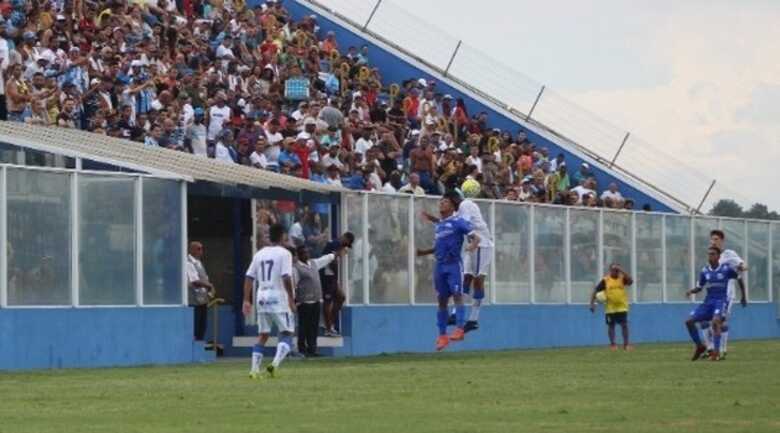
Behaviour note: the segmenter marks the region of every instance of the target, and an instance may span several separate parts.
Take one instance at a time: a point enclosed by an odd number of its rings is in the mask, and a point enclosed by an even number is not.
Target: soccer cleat
[[[628,352],[632,352],[634,350],[633,346],[629,345],[624,345],[624,351]]]
[[[456,328],[453,332],[449,339],[453,341],[463,341],[465,336],[465,333],[463,328]]]
[[[269,365],[266,367],[266,371],[269,378],[275,378],[275,368],[273,365]]]
[[[720,355],[719,360],[722,361],[726,360],[726,358],[727,352],[722,352]]]
[[[436,349],[437,351],[441,351],[447,347],[449,343],[449,337],[446,335],[441,335],[437,338],[436,343]]]
[[[260,372],[258,371],[251,371],[249,374],[249,378],[253,380],[256,380],[261,378]]]
[[[710,360],[713,361],[719,361],[720,359],[719,353],[716,351],[712,351],[710,354]]]
[[[610,347],[610,351],[615,352],[618,350],[616,344],[611,344]]]
[[[473,330],[477,330],[479,329],[479,325],[477,321],[471,321],[471,320],[466,322],[464,328],[464,332],[467,333]]]
[[[695,350],[694,354],[692,357],[691,361],[696,361],[700,359],[701,355],[705,353],[706,349],[706,346],[700,345],[698,345]]]
[[[452,326],[456,324],[456,318],[455,314],[450,314],[449,318],[448,316],[448,320],[447,324],[448,326]]]

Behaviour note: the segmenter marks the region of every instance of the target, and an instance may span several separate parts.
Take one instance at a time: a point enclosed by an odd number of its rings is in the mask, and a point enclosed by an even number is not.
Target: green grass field
[[[248,359],[198,366],[103,369],[0,374],[0,432],[60,433],[67,432],[205,432],[216,433],[249,432],[332,432],[336,433],[367,432],[409,433],[418,432],[623,432],[780,433],[780,342],[732,342],[729,360],[722,362],[689,362],[689,345],[639,345],[633,353],[612,353],[604,348],[594,348],[454,354],[386,356],[362,359],[295,361],[284,363],[277,379],[254,381],[247,379]]]

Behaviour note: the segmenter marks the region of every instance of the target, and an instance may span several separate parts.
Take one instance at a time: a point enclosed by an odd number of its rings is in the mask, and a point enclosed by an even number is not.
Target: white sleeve
[[[186,272],[187,276],[188,284],[192,284],[194,282],[199,280],[199,275],[196,268],[195,268],[194,264],[188,261],[187,263]]]
[[[327,266],[333,261],[335,260],[335,255],[331,253],[312,260],[313,264],[314,262],[314,267],[318,270],[319,270]]]
[[[288,276],[292,276],[292,256],[290,252],[285,250],[281,258],[281,262],[280,275],[283,276],[287,275]]]

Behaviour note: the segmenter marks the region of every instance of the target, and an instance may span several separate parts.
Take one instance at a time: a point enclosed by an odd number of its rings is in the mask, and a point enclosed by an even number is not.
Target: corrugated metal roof
[[[17,122],[0,122],[0,141],[22,147],[34,149],[76,158],[88,159],[134,170],[180,178],[190,181],[204,181],[232,185],[244,185],[260,188],[269,188],[273,187],[296,191],[304,190],[324,193],[344,191],[342,188],[245,166],[230,164],[185,153],[162,148],[144,146],[140,143],[74,129],[36,126]]]

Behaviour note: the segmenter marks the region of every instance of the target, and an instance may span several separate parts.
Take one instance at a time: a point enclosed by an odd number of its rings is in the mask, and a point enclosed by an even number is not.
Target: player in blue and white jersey
[[[447,194],[455,201],[457,216],[471,223],[474,231],[480,238],[480,243],[478,248],[472,251],[463,252],[464,271],[463,280],[463,294],[470,294],[473,286],[472,303],[468,319],[464,327],[466,333],[479,328],[478,320],[482,301],[485,296],[485,281],[491,266],[494,246],[488,225],[483,217],[479,207],[471,198],[465,198],[456,190]],[[436,223],[439,219],[424,212],[423,216],[430,221]],[[449,319],[449,324],[454,324],[454,314]]]
[[[721,359],[725,359],[728,346],[728,336],[730,327],[728,322],[731,316],[733,306],[738,302],[737,293],[737,286],[739,289],[739,302],[743,308],[747,306],[747,301],[744,282],[742,276],[743,273],[747,271],[747,266],[742,258],[733,250],[724,248],[725,234],[722,230],[712,230],[710,233],[711,245],[717,247],[722,250],[719,262],[721,264],[728,264],[730,267],[738,272],[739,276],[736,280],[731,280],[728,289],[729,307],[724,316],[721,328]]]
[[[282,246],[285,241],[286,229],[280,224],[275,224],[268,229],[271,245],[263,248],[255,254],[246,274],[244,289],[243,315],[247,315],[251,313],[253,288],[257,287],[254,298],[257,315],[258,331],[258,343],[253,347],[250,378],[258,379],[263,356],[262,351],[274,324],[280,333],[274,359],[266,368],[268,375],[273,377],[277,368],[292,348],[292,337],[295,331],[294,321],[296,308],[294,300],[292,277],[293,272],[291,251]]]
[[[466,250],[472,251],[479,247],[480,238],[473,230],[472,224],[462,218],[455,216],[456,200],[450,195],[445,195],[439,202],[439,208],[441,219],[435,224],[435,238],[434,247],[426,250],[418,249],[416,255],[421,256],[434,254],[436,261],[433,280],[438,297],[438,308],[436,321],[439,333],[436,343],[436,349],[441,352],[451,341],[460,341],[464,339],[465,310],[462,297],[462,285],[463,265],[461,257],[464,239],[469,238],[469,243]],[[452,335],[448,337],[447,332],[448,313],[447,308],[451,296],[456,306],[456,328]]]
[[[719,352],[721,348],[721,327],[723,318],[729,308],[728,289],[729,281],[738,278],[737,272],[727,264],[719,264],[721,250],[717,247],[711,246],[708,250],[708,266],[704,267],[700,273],[697,287],[686,292],[687,296],[700,292],[706,288],[707,294],[703,302],[692,311],[689,318],[685,323],[692,340],[697,345],[691,361],[697,361],[706,350],[706,346],[702,343],[697,326],[697,322],[710,321],[713,331],[714,349],[710,356],[711,360],[719,360]]]

